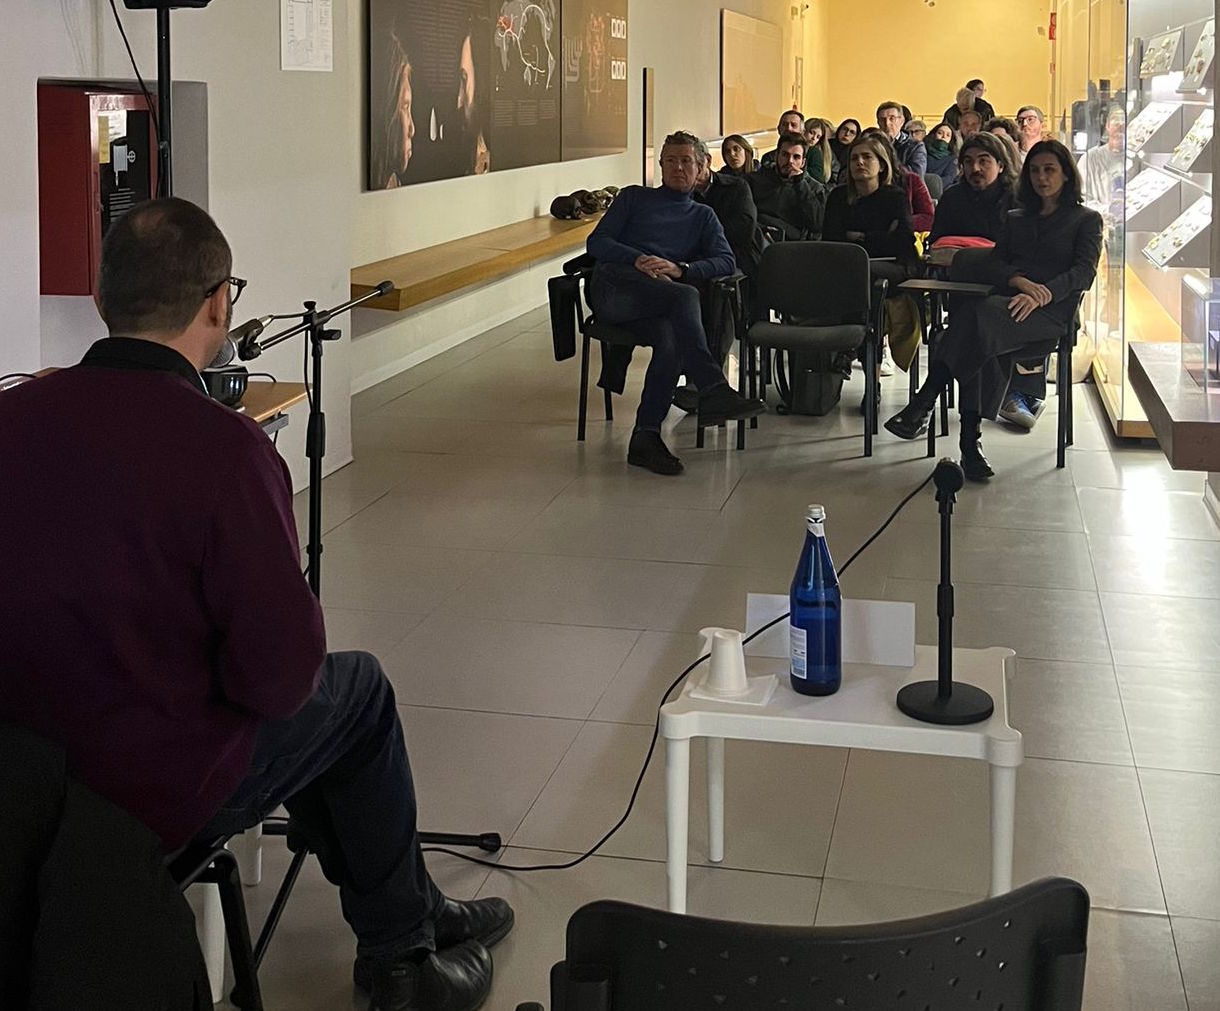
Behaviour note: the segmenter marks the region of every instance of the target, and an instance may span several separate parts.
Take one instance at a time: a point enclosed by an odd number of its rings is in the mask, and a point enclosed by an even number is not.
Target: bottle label
[[[790,637],[791,675],[796,678],[807,679],[807,633],[805,629],[790,625],[789,631]]]

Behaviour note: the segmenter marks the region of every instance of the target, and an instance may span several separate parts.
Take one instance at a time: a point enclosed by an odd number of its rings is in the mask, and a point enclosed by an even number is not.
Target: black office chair
[[[887,1011],[1080,1011],[1083,995],[1089,903],[1087,891],[1074,881],[1055,877],[962,908],[908,920],[849,927],[775,927],[687,916],[611,901],[594,902],[577,911],[568,922],[565,959],[551,971],[551,1011],[665,1011],[720,1007],[742,1011],[774,1008]],[[519,1004],[517,1011],[541,1011],[541,1004]]]
[[[242,1011],[264,1011],[257,973],[260,961],[280,916],[268,917],[257,951],[252,943],[237,859],[225,846],[228,840],[223,838],[212,841],[191,843],[168,860],[169,873],[183,892],[193,884],[213,883],[218,887],[228,948],[234,977],[234,988],[230,996],[231,1003]]]
[[[929,191],[929,195],[934,202],[939,200],[943,195],[944,187],[944,181],[942,177],[935,173],[926,173],[922,176]]]
[[[754,348],[789,351],[854,352],[861,348],[865,375],[864,456],[872,456],[872,441],[878,425],[878,361],[884,306],[889,284],[883,279],[871,280],[868,251],[853,243],[815,241],[777,243],[768,247],[763,255],[759,273],[759,307],[766,313],[772,309],[781,317],[779,324],[762,317],[748,328],[748,342]],[[752,347],[747,349],[748,356],[753,357]]]
[[[548,279],[548,297],[554,352],[557,362],[576,355],[576,336],[581,338],[581,365],[577,440],[585,441],[588,398],[590,345],[593,339],[601,343],[603,352],[614,346],[633,348],[651,346],[652,337],[647,331],[647,319],[632,325],[603,323],[597,320],[587,299],[587,288],[596,263],[595,258],[586,253],[563,263],[563,275]],[[745,347],[743,319],[744,297],[742,290],[743,274],[711,279],[710,284],[729,300],[742,351]],[[613,420],[612,392],[603,388],[606,421]],[[737,449],[745,449],[745,421],[737,421]],[[704,446],[704,428],[698,426],[696,448]],[[739,384],[744,389],[744,369]]]

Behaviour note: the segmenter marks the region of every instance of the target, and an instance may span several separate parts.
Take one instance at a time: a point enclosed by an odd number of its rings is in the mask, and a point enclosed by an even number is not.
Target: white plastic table
[[[666,743],[666,788],[668,909],[685,913],[687,885],[690,743],[693,737],[707,737],[708,816],[710,860],[719,863],[724,856],[724,740],[733,739],[910,753],[985,760],[990,764],[991,822],[991,895],[1011,890],[1016,771],[1024,759],[1021,734],[1008,724],[1005,674],[1016,662],[1011,649],[954,649],[954,679],[986,689],[996,704],[990,719],[968,726],[941,726],[919,722],[899,712],[894,700],[899,689],[909,682],[937,679],[937,649],[930,646],[917,646],[915,667],[845,664],[841,689],[832,696],[817,698],[797,694],[790,688],[784,661],[746,656],[748,675],[782,672],[778,686],[768,705],[756,706],[691,698],[691,690],[700,682],[688,680],[681,695],[661,709],[660,732]]]

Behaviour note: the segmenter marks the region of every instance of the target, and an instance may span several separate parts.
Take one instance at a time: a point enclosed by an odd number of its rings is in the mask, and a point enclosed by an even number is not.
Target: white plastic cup
[[[711,693],[728,697],[746,694],[749,690],[746,674],[742,632],[737,630],[721,628],[702,629],[706,651],[710,653],[709,671],[704,688]]]

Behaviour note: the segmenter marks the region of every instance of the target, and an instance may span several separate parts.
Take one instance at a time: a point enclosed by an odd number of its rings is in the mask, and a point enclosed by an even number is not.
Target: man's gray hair
[[[1040,122],[1045,122],[1045,116],[1041,109],[1033,105],[1025,105],[1018,109],[1016,114],[1016,118],[1020,118],[1024,113],[1031,112],[1036,115]]]
[[[701,166],[709,161],[710,155],[706,145],[699,137],[689,132],[680,130],[666,136],[662,146],[662,153],[666,147],[675,146],[692,146],[695,150],[697,163]]]

